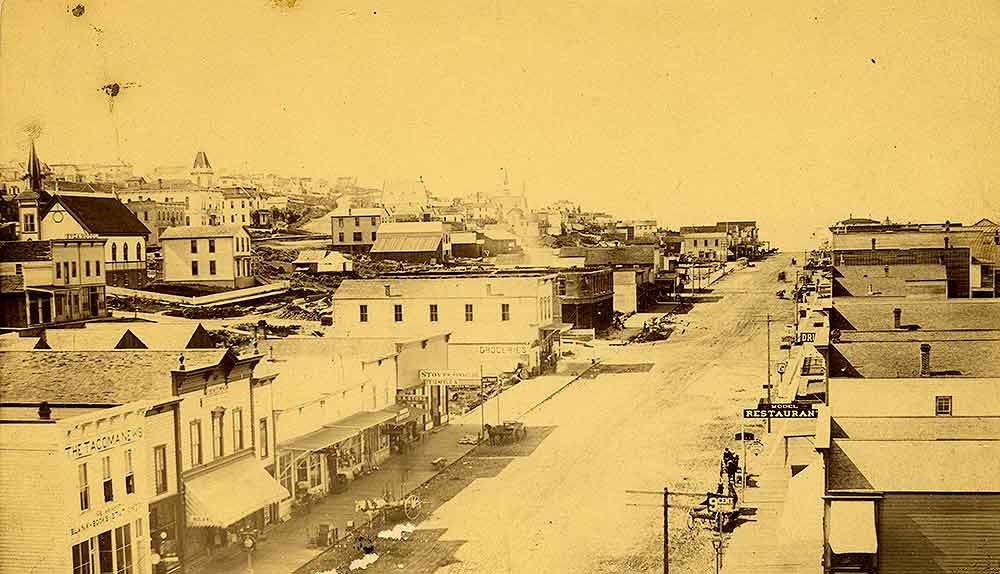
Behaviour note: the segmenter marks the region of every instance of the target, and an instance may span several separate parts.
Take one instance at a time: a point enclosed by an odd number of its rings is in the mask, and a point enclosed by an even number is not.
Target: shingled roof
[[[28,351],[0,351],[0,394],[5,402],[33,402],[44,400],[51,402],[74,403],[123,404],[134,400],[169,398],[172,392],[172,371],[178,369],[180,352],[176,351],[121,350],[79,351],[32,350]],[[218,364],[228,351],[224,349],[184,350],[185,368],[191,370]]]
[[[55,196],[53,201],[45,211],[50,212],[60,204],[87,232],[102,236],[140,236],[147,237],[150,232],[136,216],[118,199],[110,196],[66,195],[59,194]]]
[[[46,261],[51,260],[51,243],[47,241],[2,241],[0,244],[0,262],[15,262]]]

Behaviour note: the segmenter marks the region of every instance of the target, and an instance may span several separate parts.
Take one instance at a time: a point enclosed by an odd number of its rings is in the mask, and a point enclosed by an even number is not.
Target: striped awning
[[[185,481],[185,504],[188,527],[211,527],[226,528],[270,504],[276,503],[288,497],[288,491],[277,482],[254,456],[247,456],[239,460],[196,476]]]

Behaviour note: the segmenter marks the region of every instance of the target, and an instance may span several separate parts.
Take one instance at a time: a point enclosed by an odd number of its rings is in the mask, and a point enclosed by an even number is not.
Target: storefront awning
[[[386,409],[386,412],[394,412],[394,420],[389,423],[396,426],[402,426],[414,421],[418,421],[424,416],[429,416],[430,412],[417,406],[396,404]]]
[[[212,470],[186,481],[185,502],[188,527],[214,527],[225,528],[270,504],[278,502],[288,497],[290,493],[271,477],[260,462],[253,456],[248,456],[240,460]]]
[[[872,554],[877,553],[877,538],[874,517],[874,500],[832,500],[831,505],[829,542],[831,551],[837,554],[857,553]]]
[[[315,451],[330,447],[347,440],[360,433],[358,428],[352,427],[325,426],[321,429],[294,439],[279,445],[279,449],[302,451]]]
[[[325,426],[327,427],[346,428],[352,428],[362,430],[371,428],[391,420],[396,416],[396,412],[382,411],[368,411],[360,412]]]

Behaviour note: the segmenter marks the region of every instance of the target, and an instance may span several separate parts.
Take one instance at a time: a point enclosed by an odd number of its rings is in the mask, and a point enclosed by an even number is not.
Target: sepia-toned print
[[[0,574],[124,574],[623,574],[1000,574],[1000,332],[1000,91],[1000,3],[913,5],[616,1],[357,3],[309,0],[214,1],[6,0],[0,14]]]

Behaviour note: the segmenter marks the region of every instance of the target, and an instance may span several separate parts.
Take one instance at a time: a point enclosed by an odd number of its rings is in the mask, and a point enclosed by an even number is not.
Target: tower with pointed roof
[[[191,174],[198,186],[205,189],[213,187],[213,181],[214,171],[204,151],[199,151],[196,155]]]
[[[44,188],[42,166],[37,154],[34,142],[32,142],[30,150],[26,173],[24,177],[28,184],[27,188],[16,197],[18,208],[19,230],[19,238],[23,240],[40,240],[40,214],[51,199],[50,195]]]

